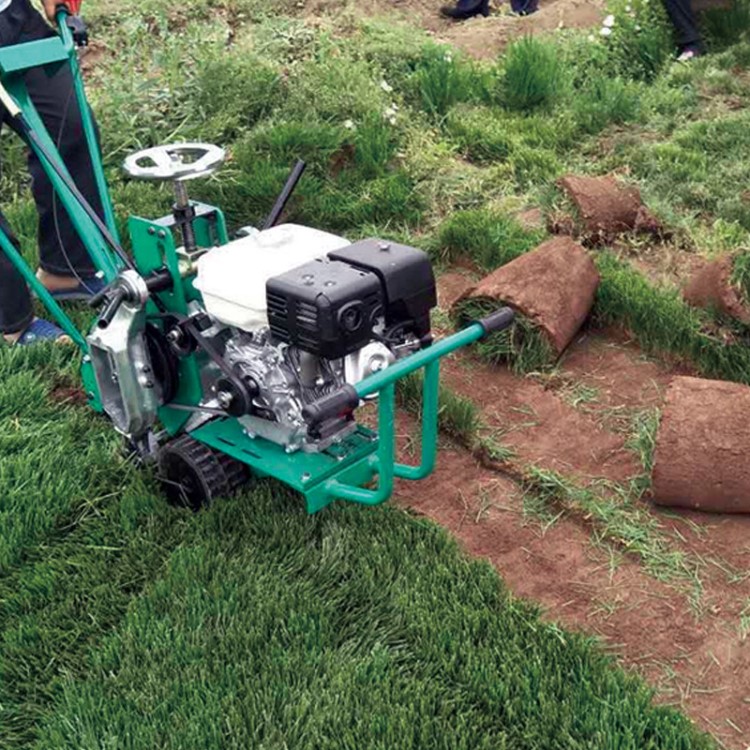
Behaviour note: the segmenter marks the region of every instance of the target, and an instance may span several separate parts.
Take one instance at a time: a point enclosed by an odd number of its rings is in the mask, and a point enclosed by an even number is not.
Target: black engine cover
[[[386,305],[386,326],[403,324],[413,331],[418,338],[426,337],[431,331],[430,312],[437,304],[436,284],[431,262],[427,254],[421,250],[388,241],[373,238],[360,241],[330,253],[329,258],[348,263],[362,270],[376,274],[382,283]]]
[[[363,347],[371,338],[372,329],[378,317],[384,316],[385,302],[383,287],[376,274],[341,261],[323,259],[311,262],[268,280],[266,285],[268,318],[271,332],[275,339],[295,346],[302,350],[326,359],[339,359]]]
[[[426,344],[430,331],[430,310],[437,305],[436,285],[431,263],[425,252],[407,246],[375,239],[366,239],[330,253],[327,259],[316,260],[266,281],[268,319],[271,331],[275,339],[326,359],[339,359],[361,348],[373,338],[373,329],[378,319],[384,319],[386,329],[401,328],[403,333],[412,333]]]

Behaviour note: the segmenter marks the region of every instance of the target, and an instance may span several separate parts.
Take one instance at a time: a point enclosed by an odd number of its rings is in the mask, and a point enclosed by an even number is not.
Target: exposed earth
[[[458,24],[439,16],[440,0],[359,0],[357,9],[367,14],[376,15],[393,14],[394,10],[413,25],[421,26],[438,40],[448,42],[477,58],[490,58],[496,56],[512,38],[522,35],[577,28],[586,28],[597,25],[602,20],[604,3],[600,0],[541,0],[539,12],[522,19],[511,14],[509,3],[492,0],[492,15],[488,18],[478,17]]]

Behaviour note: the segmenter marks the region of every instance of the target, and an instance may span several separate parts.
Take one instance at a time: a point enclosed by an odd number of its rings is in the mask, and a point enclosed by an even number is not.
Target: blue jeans
[[[79,189],[99,214],[103,213],[84,134],[80,113],[73,91],[73,80],[69,68],[63,64],[52,76],[38,67],[25,74],[25,81],[31,98],[52,138],[59,146],[60,153]],[[32,180],[32,191],[39,217],[38,238],[41,268],[51,273],[66,276],[93,276],[95,269],[66,212],[61,205],[38,159],[30,153],[28,167]],[[26,283],[0,250],[0,333],[14,333],[24,330],[33,319],[32,301]],[[13,0],[9,8],[0,13],[0,47],[45,38],[54,34],[38,12],[32,8],[28,0]],[[5,218],[0,211],[0,226],[17,243]],[[13,126],[0,106],[0,127],[4,120]]]

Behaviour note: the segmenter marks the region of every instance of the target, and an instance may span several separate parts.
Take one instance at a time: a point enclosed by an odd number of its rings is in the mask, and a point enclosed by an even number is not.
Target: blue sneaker
[[[37,343],[56,341],[61,339],[66,336],[65,332],[52,322],[42,319],[35,319],[31,323],[23,332],[14,345],[17,346],[25,346]]]
[[[59,302],[67,302],[88,301],[106,287],[106,281],[96,276],[91,277],[83,277],[77,286],[70,289],[60,290],[50,292],[53,298]]]

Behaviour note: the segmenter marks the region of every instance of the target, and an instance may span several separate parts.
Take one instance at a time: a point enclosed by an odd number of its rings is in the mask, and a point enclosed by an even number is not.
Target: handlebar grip
[[[507,329],[514,321],[515,317],[515,313],[510,307],[504,307],[477,321],[476,321],[484,330],[483,338],[493,333]]]
[[[315,426],[327,420],[344,415],[354,410],[359,404],[360,398],[353,386],[348,384],[304,407],[302,411],[303,418],[309,426]]]
[[[106,329],[114,318],[121,305],[125,300],[127,295],[124,289],[117,288],[107,302],[97,322],[97,326],[101,329]]]

